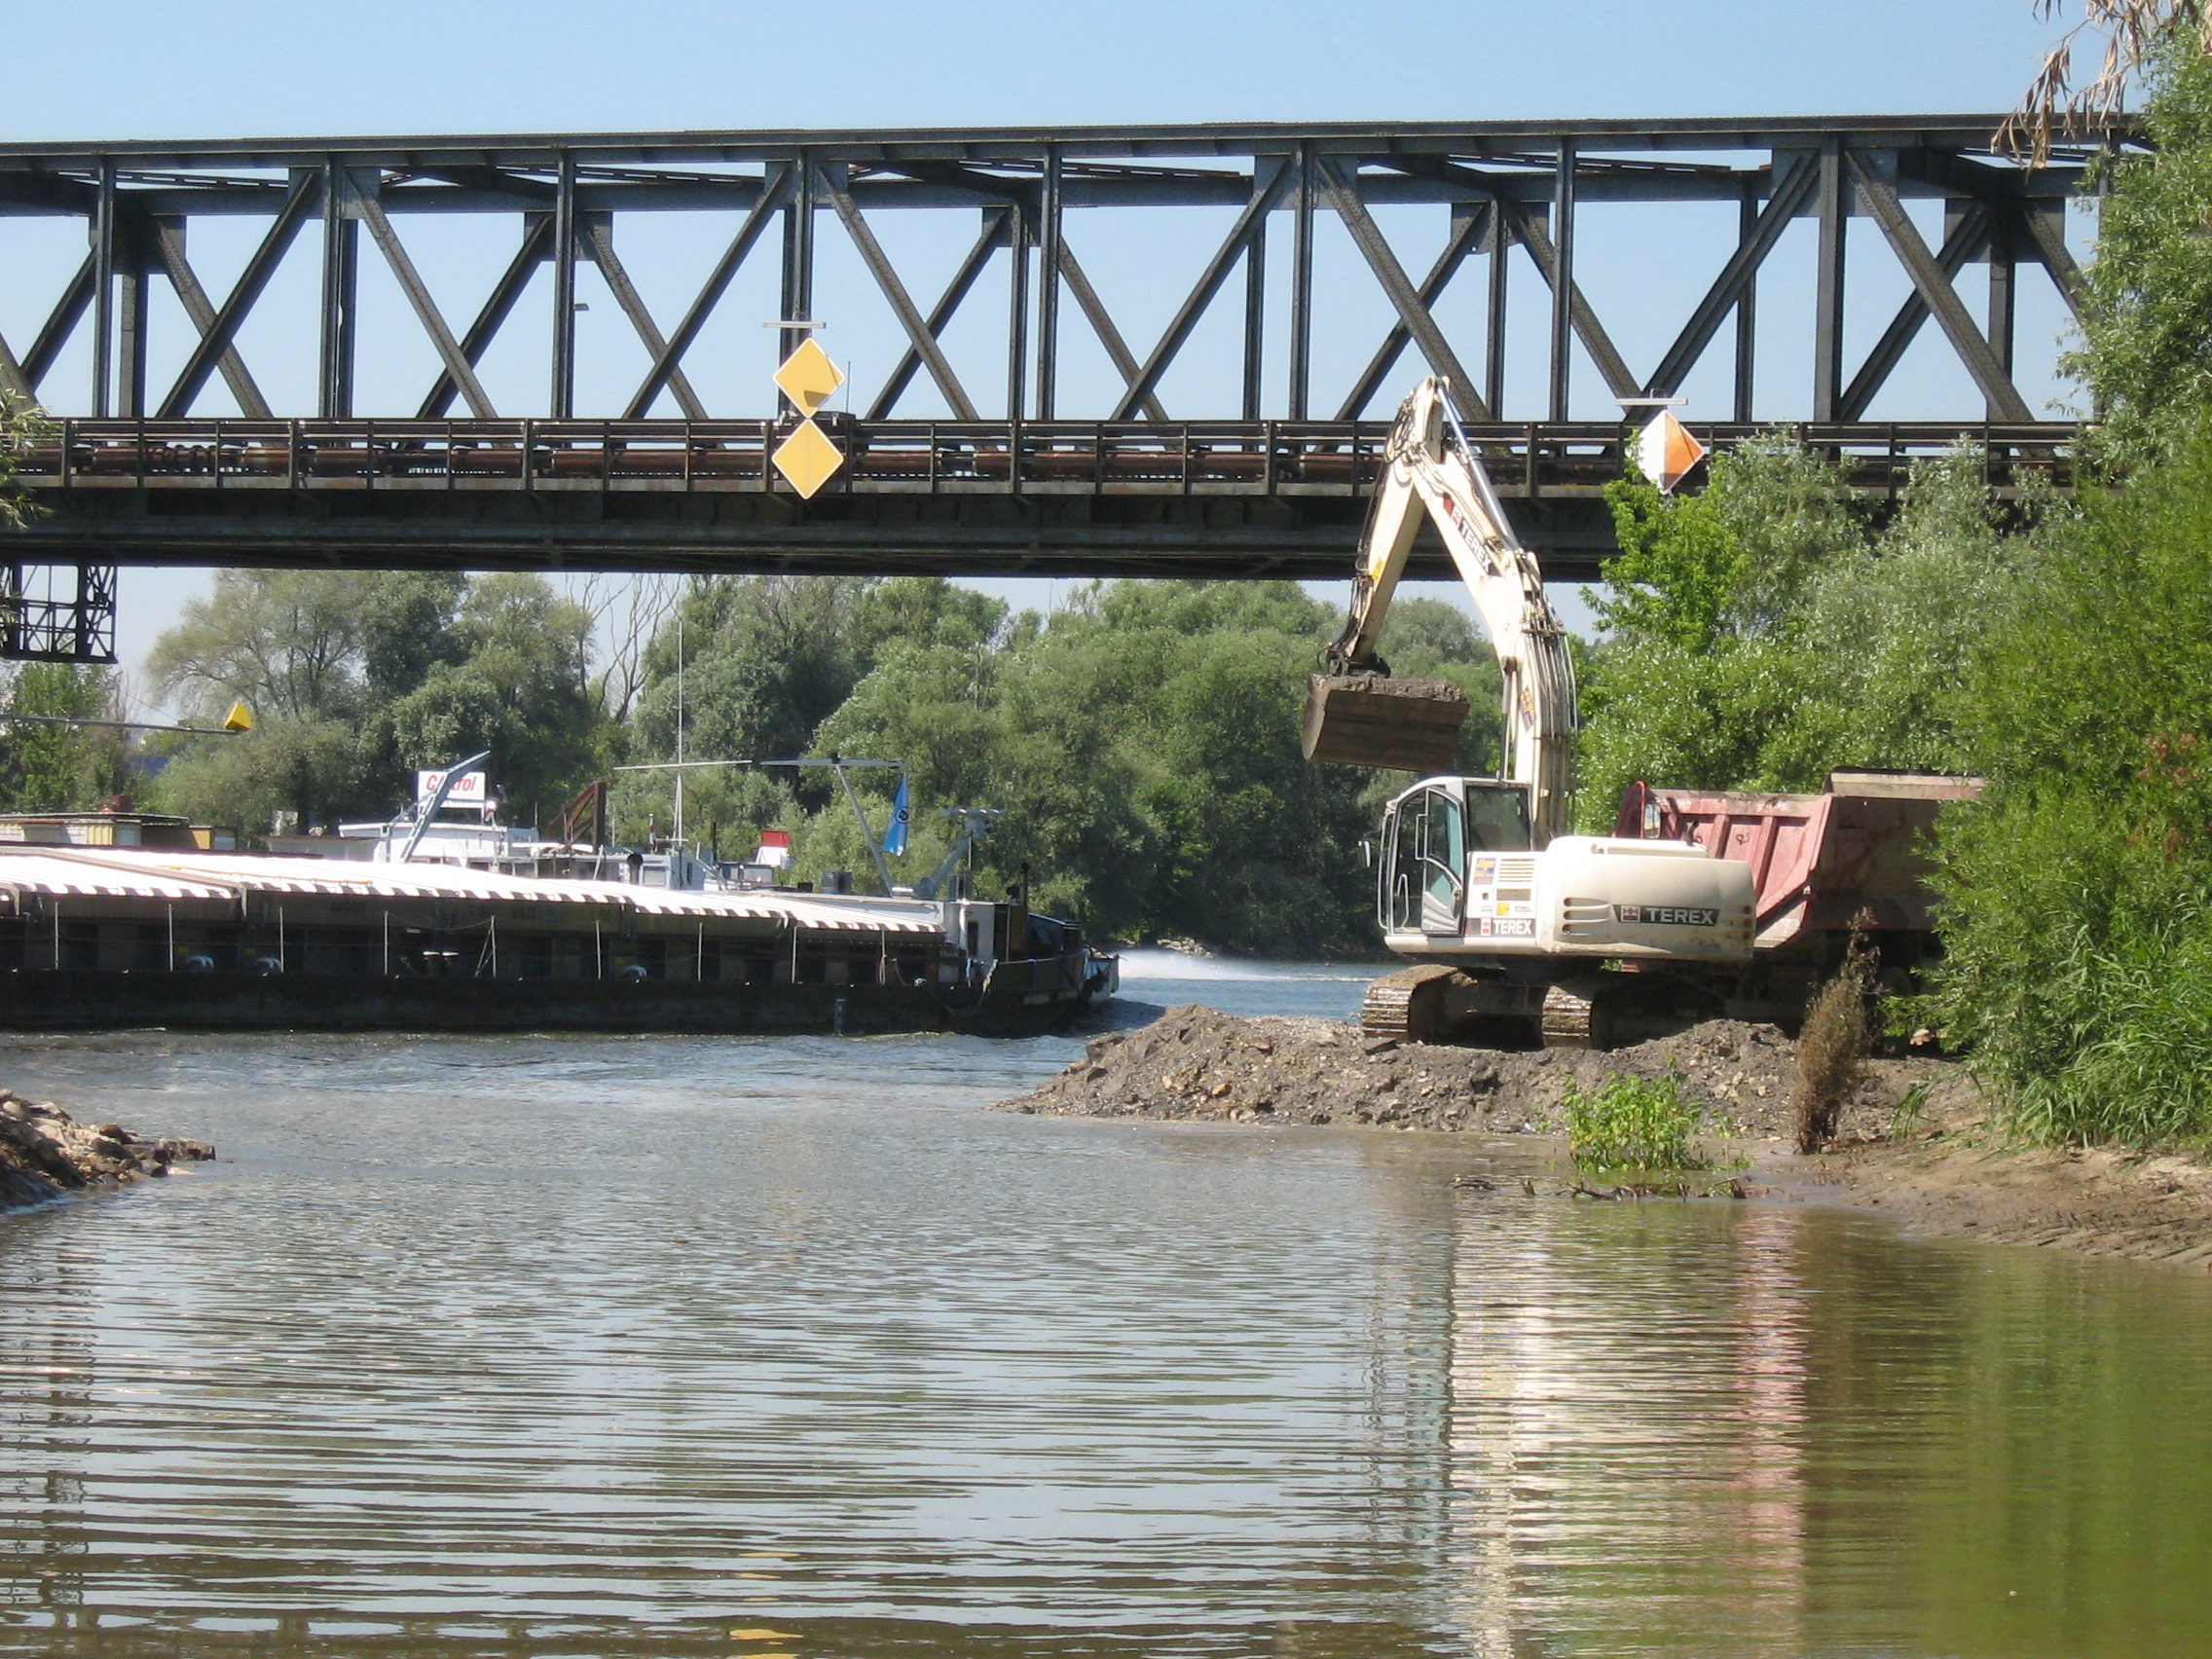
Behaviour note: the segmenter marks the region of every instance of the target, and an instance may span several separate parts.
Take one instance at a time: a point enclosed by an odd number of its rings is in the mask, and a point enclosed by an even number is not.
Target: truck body
[[[1814,989],[1840,964],[1855,927],[1876,952],[1882,974],[1893,988],[1903,988],[1939,953],[1931,885],[1934,829],[1944,804],[1977,797],[1982,780],[1931,773],[1837,770],[1820,793],[1717,793],[1655,788],[1640,782],[1624,793],[1613,835],[1692,846],[1706,858],[1746,866],[1753,887],[1752,960],[1742,972],[1713,981],[1730,1016],[1794,1022]]]

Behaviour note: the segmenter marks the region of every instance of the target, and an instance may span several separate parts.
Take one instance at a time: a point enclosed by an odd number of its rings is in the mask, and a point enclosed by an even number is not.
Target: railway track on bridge
[[[824,494],[802,501],[765,461],[786,429],[775,421],[67,421],[22,459],[22,477],[52,511],[16,541],[25,557],[63,563],[192,563],[441,568],[670,570],[727,572],[924,569],[938,573],[1339,577],[1375,479],[1385,422],[833,422],[848,465]],[[1613,547],[1603,486],[1623,474],[1627,429],[1616,423],[1491,423],[1467,431],[1524,535],[1558,577],[1587,580]],[[1833,459],[1867,497],[1894,500],[1916,462],[1964,444],[2001,495],[2027,486],[2070,488],[2073,424],[1938,423],[1698,426],[1716,449],[1780,429]],[[1417,574],[1449,575],[1440,547],[1417,555]]]

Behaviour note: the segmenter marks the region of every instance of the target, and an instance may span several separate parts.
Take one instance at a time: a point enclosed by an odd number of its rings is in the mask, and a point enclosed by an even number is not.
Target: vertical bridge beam
[[[1042,170],[1039,228],[1039,280],[1035,388],[1035,415],[1042,422],[1055,419],[1060,289],[1062,282],[1062,160],[1058,144],[1047,143]]]
[[[576,309],[574,280],[577,249],[575,199],[576,173],[573,153],[564,149],[559,156],[553,220],[552,349],[549,415],[557,421],[572,418],[575,361]]]
[[[1309,397],[1312,273],[1313,261],[1314,157],[1310,141],[1301,141],[1294,164],[1297,169],[1295,192],[1293,258],[1290,304],[1288,418],[1295,422],[1309,419]]]
[[[1564,137],[1559,141],[1554,187],[1554,225],[1553,296],[1549,354],[1549,420],[1562,424],[1569,419],[1572,323],[1574,239],[1576,212],[1576,149],[1572,140]]]
[[[335,155],[326,158],[322,166],[321,207],[323,236],[320,293],[317,413],[322,419],[346,419],[352,415],[358,263],[358,220],[351,214],[350,175]]]
[[[1840,140],[1825,141],[1818,159],[1818,238],[1816,276],[1813,420],[1825,423],[1838,419],[1842,392],[1845,268],[1851,187],[1843,166]]]

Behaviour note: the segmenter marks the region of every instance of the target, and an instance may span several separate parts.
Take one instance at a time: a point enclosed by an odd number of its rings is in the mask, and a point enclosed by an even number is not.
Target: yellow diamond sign
[[[834,442],[811,419],[800,422],[793,431],[774,452],[773,463],[802,498],[810,498],[842,467],[844,457]]]
[[[812,417],[845,381],[845,376],[811,336],[792,352],[773,376],[774,382],[803,416]]]

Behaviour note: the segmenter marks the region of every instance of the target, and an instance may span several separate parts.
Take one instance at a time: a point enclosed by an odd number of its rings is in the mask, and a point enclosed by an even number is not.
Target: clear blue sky
[[[1638,0],[1555,0],[1538,5],[1121,0],[1111,5],[877,3],[575,4],[566,0],[191,5],[77,0],[65,7],[11,6],[0,130],[10,139],[201,138],[264,135],[1330,119],[1380,120],[1996,111],[2013,102],[2056,30],[2024,0],[1716,0],[1681,7]],[[202,576],[130,571],[123,578],[125,660],[134,662]],[[13,284],[0,252],[0,328],[27,334],[52,284],[24,260]],[[465,312],[482,283],[460,261],[449,309]],[[1648,320],[1663,340],[1684,304],[1670,293]],[[2055,332],[2047,310],[2022,313],[2021,342]],[[1640,334],[1622,300],[1603,306],[1617,334]],[[875,338],[856,328],[839,339],[865,359]],[[223,249],[209,243],[210,286],[225,286]],[[513,371],[534,386],[543,377],[533,360]],[[589,338],[578,401],[589,402]],[[682,299],[647,295],[657,310],[678,310]]]
[[[2055,30],[2033,18],[2030,0],[1542,0],[1535,4],[1265,0],[1126,0],[1084,5],[778,0],[778,4],[581,4],[552,0],[187,5],[79,0],[65,6],[10,6],[5,126],[13,138],[101,138],[504,130],[1289,119],[1404,119],[1950,111],[2009,107]]]

